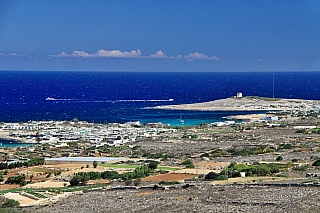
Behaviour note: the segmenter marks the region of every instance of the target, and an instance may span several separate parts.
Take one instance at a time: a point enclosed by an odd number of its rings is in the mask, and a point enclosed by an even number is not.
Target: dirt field
[[[185,179],[191,178],[196,176],[198,175],[192,174],[179,174],[169,173],[167,174],[162,174],[155,176],[150,176],[142,179],[142,181],[183,181]]]
[[[20,188],[20,185],[16,184],[2,184],[4,185],[0,185],[0,190],[4,190],[16,188]]]
[[[28,198],[19,194],[20,193],[8,193],[4,195],[6,198],[13,199],[19,202],[21,206],[33,204],[37,202],[37,201],[34,200],[30,198]]]

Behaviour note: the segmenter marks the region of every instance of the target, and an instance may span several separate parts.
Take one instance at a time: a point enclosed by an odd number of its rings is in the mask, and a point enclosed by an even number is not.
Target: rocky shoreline
[[[247,96],[247,97],[238,98],[234,97],[223,99],[206,102],[189,104],[173,105],[156,106],[155,109],[180,110],[186,110],[209,111],[280,111],[303,110],[311,110],[316,108],[319,109],[320,107],[320,101],[313,100],[291,99],[267,98]]]

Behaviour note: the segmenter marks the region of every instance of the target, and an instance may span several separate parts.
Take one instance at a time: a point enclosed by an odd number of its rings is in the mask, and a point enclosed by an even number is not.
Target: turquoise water
[[[10,148],[19,147],[28,146],[32,146],[33,144],[26,143],[22,143],[17,141],[12,140],[0,139],[0,148]]]

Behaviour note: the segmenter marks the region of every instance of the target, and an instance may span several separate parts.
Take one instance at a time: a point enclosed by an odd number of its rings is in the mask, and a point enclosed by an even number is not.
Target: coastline
[[[9,136],[9,132],[0,131],[0,141],[1,139],[4,140],[16,141],[18,143],[31,144],[35,144],[36,142],[31,141],[24,138],[20,138],[14,137]]]
[[[238,98],[234,97],[230,98],[222,99],[206,102],[189,104],[171,105],[166,105],[153,107],[154,109],[177,110],[184,110],[207,111],[281,111],[304,110],[310,110],[316,107],[320,108],[320,101],[313,100],[293,99],[270,98],[266,98],[256,97],[247,96],[247,97]]]

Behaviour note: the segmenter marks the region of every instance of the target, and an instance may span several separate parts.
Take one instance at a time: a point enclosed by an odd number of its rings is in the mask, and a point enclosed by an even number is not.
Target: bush
[[[283,159],[283,157],[282,156],[278,156],[276,159],[276,161],[282,161]]]
[[[19,185],[22,187],[23,186],[27,185],[27,184],[26,180],[22,180]]]
[[[186,168],[194,168],[194,166],[193,162],[189,159],[187,159],[187,160],[181,163],[181,164],[186,166]]]
[[[132,179],[129,179],[125,181],[125,185],[127,186],[132,185],[133,182]]]
[[[214,172],[210,172],[205,176],[205,180],[213,180],[219,176],[220,175]]]
[[[151,161],[148,165],[148,166],[151,170],[155,170],[157,167],[159,163],[155,161]]]
[[[159,187],[156,183],[153,187],[153,190],[157,190]]]
[[[318,160],[317,160],[311,165],[314,166],[320,166],[320,159]]]
[[[96,168],[97,168],[98,164],[98,162],[97,161],[93,161],[93,167]]]
[[[1,208],[8,208],[18,206],[21,204],[17,201],[12,199],[10,199],[6,198],[6,199],[2,205]]]
[[[302,166],[294,167],[293,170],[302,171],[306,171],[308,167],[308,165],[304,165]]]
[[[134,184],[135,186],[139,186],[141,183],[141,179],[139,178],[134,180]]]
[[[213,180],[225,180],[228,178],[224,175],[220,175],[218,176]]]

